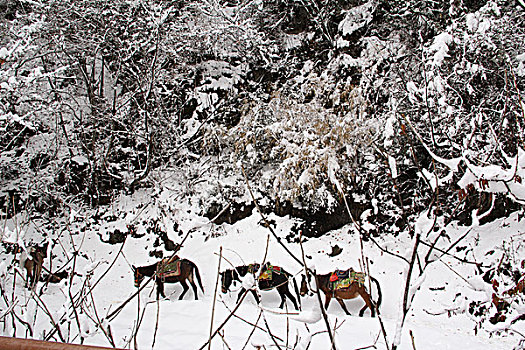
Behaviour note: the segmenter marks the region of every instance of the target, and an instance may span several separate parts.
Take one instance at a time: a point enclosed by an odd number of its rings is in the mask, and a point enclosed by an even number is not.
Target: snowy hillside
[[[525,88],[525,5],[523,1],[487,0],[173,0],[0,0],[0,334],[11,337],[135,349],[429,349],[525,349],[525,104],[523,100]],[[283,268],[299,283],[304,273],[325,274],[341,268],[369,273],[381,286],[382,301],[378,317],[358,316],[364,301],[360,297],[346,301],[350,316],[333,300],[325,314],[323,293],[302,297],[302,310],[280,309],[277,291],[263,291],[260,306],[249,293],[237,306],[237,292],[255,282],[249,275],[223,295],[220,273],[239,265],[268,262]],[[133,271],[175,254],[194,262],[205,286],[195,299],[191,288],[181,301],[182,285],[166,284],[167,298],[157,301],[154,283],[147,277],[137,290]],[[376,300],[380,291],[366,278],[364,284]]]
[[[79,228],[94,220],[90,217],[72,216],[71,230],[80,232],[71,237],[79,253],[71,286],[68,281],[43,287],[41,298],[35,298],[24,288],[22,279],[18,278],[13,286],[12,275],[2,281],[4,296],[10,298],[14,286],[18,315],[28,322],[36,338],[42,338],[52,330],[51,319],[43,310],[44,304],[56,323],[60,322],[64,338],[78,343],[75,317],[69,307],[69,290],[73,296],[84,295],[86,299],[76,308],[85,344],[112,345],[93,319],[96,314],[106,330],[110,328],[114,345],[120,348],[150,348],[154,339],[156,349],[198,349],[209,339],[220,249],[225,259],[220,262],[222,270],[239,265],[267,260],[295,274],[302,273],[302,267],[289,256],[266,228],[261,225],[261,216],[255,211],[247,218],[235,224],[214,225],[191,214],[191,208],[171,201],[167,195],[136,209],[147,199],[139,194],[132,197],[123,196],[112,206],[104,209],[101,221],[109,221],[84,230]],[[460,345],[466,349],[507,349],[515,347],[522,340],[523,324],[510,322],[522,310],[520,305],[507,314],[508,322],[493,325],[472,314],[472,302],[488,309],[487,318],[495,312],[491,297],[494,291],[492,284],[484,282],[476,267],[453,258],[477,261],[485,272],[508,253],[516,260],[523,255],[524,222],[515,215],[478,227],[451,226],[446,230],[447,239],[436,246],[443,250],[469,230],[469,235],[458,243],[450,256],[435,252],[431,257],[440,258],[428,266],[411,291],[415,296],[403,328],[399,330],[404,289],[408,264],[399,258],[382,252],[370,241],[364,244],[363,253],[370,262],[370,273],[380,281],[383,299],[380,310],[390,348],[400,331],[399,349],[412,349],[411,331],[417,349],[444,348],[456,348]],[[262,292],[262,305],[257,305],[249,295],[213,342],[213,348],[237,349],[275,346],[268,334],[268,328],[278,340],[279,346],[300,349],[327,349],[330,343],[317,299],[311,295],[302,299],[302,310],[298,314],[289,302],[287,311],[278,309],[279,297],[276,291]],[[205,293],[196,302],[191,289],[182,301],[177,299],[182,289],[179,284],[166,286],[167,299],[160,300],[157,307],[154,288],[151,283],[140,293],[140,305],[136,297],[109,321],[104,319],[135,292],[131,265],[142,266],[158,260],[148,256],[154,245],[152,234],[138,238],[128,237],[124,242],[113,245],[102,243],[99,238],[133,221],[137,222],[158,219],[163,227],[169,228],[176,222],[183,234],[195,228],[178,254],[196,263],[202,277]],[[349,226],[317,238],[307,239],[303,244],[307,265],[320,273],[351,267],[358,270],[361,254],[359,238]],[[347,316],[334,300],[327,311],[338,349],[354,349],[374,345],[378,348],[386,348],[378,318],[371,318],[368,310],[362,318],[356,315],[364,302],[359,298],[345,302],[353,316]],[[214,330],[223,322],[235,306],[237,293],[221,294],[219,285],[214,315]],[[377,240],[381,247],[410,260],[413,243],[409,236]],[[62,246],[53,245],[53,266],[61,266],[66,263],[72,249],[67,240],[62,240]],[[271,215],[268,219],[275,222],[274,230],[284,240],[295,220]],[[4,334],[26,336],[28,330],[19,323],[14,331],[9,319],[4,317]],[[165,216],[160,212],[166,203],[172,203],[173,214]],[[296,256],[301,256],[300,244],[286,244]],[[135,340],[134,333],[138,311],[143,319]],[[175,242],[181,242],[182,236],[168,229],[169,237]],[[337,244],[343,251],[335,257],[328,256]],[[24,238],[36,233],[33,228],[28,227]],[[10,258],[4,254],[4,274]],[[87,291],[100,279],[100,283],[88,295]],[[256,323],[258,327],[250,337]],[[431,235],[422,239],[430,241]]]

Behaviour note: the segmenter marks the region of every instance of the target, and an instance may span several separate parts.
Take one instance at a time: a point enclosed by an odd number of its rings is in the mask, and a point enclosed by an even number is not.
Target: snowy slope
[[[233,225],[210,226],[203,217],[196,220],[189,209],[180,207],[175,214],[165,217],[168,222],[177,221],[184,233],[196,226],[178,255],[194,261],[199,268],[204,285],[204,295],[199,291],[199,300],[195,301],[191,289],[182,301],[177,300],[182,288],[178,285],[166,285],[168,300],[159,301],[159,320],[155,349],[197,349],[204,345],[210,335],[210,322],[221,246],[225,259],[221,263],[221,270],[245,263],[262,262],[270,230],[260,225],[260,216],[256,211],[249,217]],[[520,336],[490,334],[481,328],[475,335],[475,320],[465,313],[466,297],[484,300],[491,296],[491,286],[481,281],[474,267],[445,256],[441,262],[434,262],[428,269],[402,332],[400,349],[412,349],[411,331],[417,349],[443,348],[448,349],[510,349],[517,345]],[[283,340],[279,346],[300,349],[319,349],[329,349],[329,340],[315,296],[303,298],[303,311],[297,314],[289,302],[290,318],[273,312],[280,302],[276,291],[262,292],[263,314],[272,333]],[[103,318],[135,292],[130,264],[138,266],[157,261],[147,255],[154,239],[149,235],[139,238],[128,237],[116,262],[93,292],[99,318]],[[371,260],[370,271],[380,282],[383,295],[381,313],[390,346],[394,340],[405,283],[406,263],[394,256],[383,253],[371,242],[364,242],[364,254]],[[320,238],[305,240],[304,247],[308,265],[321,273],[351,267],[359,270],[360,244],[356,235],[349,226]],[[368,310],[363,318],[356,316],[364,303],[358,299],[345,302],[353,316],[346,316],[337,303],[333,301],[328,310],[331,326],[336,328],[335,337],[337,349],[352,349],[374,345],[381,349],[385,347],[377,318],[370,318]],[[272,347],[273,342],[266,332],[259,329],[248,339],[261,310],[249,295],[243,304],[225,326],[221,337],[215,336],[212,348],[242,349],[248,340],[247,348]],[[101,242],[94,231],[73,235],[76,245],[81,247],[76,269],[81,275],[73,279],[72,294],[83,285],[86,273],[94,268],[91,284],[107,270],[120,248],[120,244],[112,245]],[[524,223],[514,216],[474,229],[461,244],[472,246],[471,256],[481,262],[491,258],[484,253],[502,246],[503,241],[525,232]],[[151,348],[155,329],[157,313],[155,294],[150,283],[142,292],[140,298],[140,313],[145,308],[144,317],[136,339],[138,348]],[[137,317],[137,301],[135,297],[110,323],[117,347],[134,348],[134,341],[131,337]],[[50,285],[41,296],[56,321],[60,319],[69,300],[67,282],[57,285]],[[302,267],[289,256],[271,235],[266,259],[294,274],[300,273]],[[145,199],[141,195],[133,199],[124,197],[109,210],[120,218],[99,228],[108,232],[124,226],[134,217],[117,213],[132,212],[133,205]],[[90,300],[79,317],[86,343],[108,346],[107,340],[87,314],[94,315]],[[220,325],[235,305],[236,293],[222,294],[219,287],[214,317],[214,329]],[[410,257],[412,242],[407,236],[378,241],[388,251]],[[29,321],[34,313],[33,301],[18,277],[16,292],[20,306],[30,299],[28,307],[20,309]],[[52,328],[48,316],[38,309],[33,337],[40,338]],[[276,222],[275,231],[284,238],[294,222],[288,218],[269,216]],[[159,215],[159,207],[150,205],[135,214],[142,218]],[[452,227],[447,232],[452,242],[466,231],[465,227]],[[63,333],[70,324],[72,335],[76,333],[76,318],[71,314],[62,325]],[[335,244],[343,248],[342,253],[334,257],[327,256]],[[300,245],[286,244],[297,256],[301,256]],[[54,247],[55,264],[60,265],[60,248]],[[5,322],[3,334],[13,335],[9,322]],[[24,328],[19,325],[15,333],[20,337],[26,336]],[[172,241],[179,242],[183,237],[170,232]],[[90,218],[77,217],[72,227]],[[257,326],[267,329],[262,317]],[[4,283],[8,296],[12,283]],[[62,239],[66,252],[68,239]],[[214,231],[216,238],[206,238]],[[70,337],[70,341],[79,342],[78,338]],[[11,256],[2,255],[9,262]]]

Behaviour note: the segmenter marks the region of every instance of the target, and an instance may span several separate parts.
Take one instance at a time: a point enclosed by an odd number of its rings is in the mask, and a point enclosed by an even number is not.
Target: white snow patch
[[[479,20],[477,15],[473,13],[469,13],[466,17],[466,23],[468,31],[469,31],[472,33],[476,32],[478,30],[479,24]]]
[[[441,66],[442,63],[445,58],[450,57],[448,53],[449,48],[448,46],[453,40],[453,36],[446,32],[444,32],[435,37],[432,45],[428,49],[429,53],[434,53],[432,60],[431,65],[437,67]]]
[[[9,53],[9,52],[6,47],[2,47],[1,49],[0,47],[0,59],[4,59],[4,60],[8,57]]]
[[[319,303],[314,303],[312,308],[300,312],[299,315],[290,315],[289,318],[293,320],[310,324],[314,324],[321,320],[322,316],[322,312],[320,308]]]
[[[328,168],[328,175],[330,180],[338,189],[342,194],[343,192],[342,187],[335,174],[339,171],[340,167],[335,157],[330,157],[327,164]]]
[[[388,162],[390,169],[392,178],[395,179],[398,177],[397,167],[396,164],[396,159],[389,155],[388,158]]]
[[[76,163],[81,166],[84,165],[88,164],[89,162],[88,158],[82,155],[77,155],[72,158],[72,161]]]
[[[434,224],[434,219],[432,214],[427,211],[429,210],[427,210],[420,215],[415,223],[415,232],[418,233],[427,235],[426,234],[430,233],[431,230]]]
[[[391,115],[386,121],[384,129],[384,147],[387,148],[392,146],[393,142],[393,138],[395,134],[394,129],[394,125],[396,121],[395,114],[396,113],[392,113]]]
[[[519,55],[518,56],[517,54],[516,59],[518,62],[517,72],[518,76],[525,76],[525,53]]]
[[[373,0],[362,5],[354,7],[346,12],[346,16],[339,24],[338,28],[342,35],[349,35],[371,22],[373,18],[373,12],[375,9],[375,5]]]

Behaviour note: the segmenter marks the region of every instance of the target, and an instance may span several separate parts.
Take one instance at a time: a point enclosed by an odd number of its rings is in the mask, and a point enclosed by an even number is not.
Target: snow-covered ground
[[[76,230],[92,218],[76,215],[71,224],[75,244],[82,253],[77,260],[76,270],[80,275],[73,278],[72,295],[84,284],[86,273],[93,270],[91,285],[109,268],[122,245],[102,243],[98,237],[117,228],[124,232],[126,223],[162,216],[171,239],[177,243],[184,237],[174,233],[172,227],[175,220],[184,234],[196,226],[178,254],[197,263],[206,292],[196,301],[191,290],[179,301],[182,286],[166,284],[165,290],[168,297],[158,303],[159,316],[154,349],[200,349],[209,338],[220,251],[222,246],[221,270],[247,263],[262,262],[269,236],[267,260],[286,269],[293,274],[300,274],[302,267],[289,256],[265,227],[260,224],[261,217],[255,210],[251,216],[233,225],[210,225],[184,208],[171,208],[170,214],[160,215],[160,207],[150,203],[134,211],[138,202],[148,203],[148,197],[137,195],[133,198],[123,197],[105,212],[107,217],[114,215],[118,219],[99,226],[100,232]],[[521,339],[516,335],[491,335],[484,328],[474,332],[476,319],[469,317],[467,300],[485,300],[491,296],[491,285],[482,282],[474,267],[447,256],[429,266],[403,328],[399,349],[513,349]],[[280,300],[277,291],[262,292],[262,309],[249,294],[243,303],[212,342],[213,349],[277,348],[267,332],[268,327],[274,336],[280,338],[279,346],[284,349],[330,349],[330,343],[316,297],[310,296],[302,299],[302,312],[296,313],[288,302],[288,318],[278,307]],[[128,237],[119,256],[93,292],[98,317],[102,319],[135,292],[131,265],[139,266],[155,262],[156,258],[148,256],[155,237],[146,235],[140,238]],[[407,264],[399,258],[382,252],[371,242],[364,242],[364,254],[370,261],[370,272],[381,284],[383,299],[380,317],[385,324],[389,348],[395,338],[403,297]],[[303,244],[308,265],[321,273],[352,267],[358,271],[361,251],[358,237],[349,226],[319,238],[306,239]],[[379,349],[386,349],[378,318],[371,318],[368,310],[362,318],[357,316],[364,302],[357,299],[345,302],[352,316],[346,316],[336,301],[332,301],[328,310],[330,325],[335,331],[336,349],[355,349],[375,346]],[[140,313],[145,312],[136,340],[132,338],[138,312],[137,297],[128,303],[109,324],[117,347],[128,348],[151,348],[156,327],[157,307],[153,286],[151,282],[140,294]],[[474,227],[461,245],[471,247],[468,259],[483,262],[492,256],[486,252],[499,249],[504,242],[524,234],[525,224],[515,215],[480,227]],[[63,317],[69,304],[68,280],[58,284],[50,284],[41,297],[56,322],[60,319],[62,332],[67,338],[67,328],[71,330],[70,342],[78,342],[75,315]],[[34,302],[18,277],[16,290],[17,310],[34,328],[33,338],[40,339],[53,328],[48,317]],[[79,308],[79,319],[86,344],[109,346],[109,342],[90,317],[95,317],[90,295],[84,304],[85,313]],[[221,324],[235,306],[237,293],[222,294],[219,286],[214,314],[213,331]],[[410,258],[413,242],[408,236],[378,240],[386,250]],[[72,251],[67,233],[62,231],[61,247],[55,244],[53,264],[55,268],[65,262],[64,252]],[[269,216],[276,224],[274,230],[282,237],[286,236],[294,222],[288,218]],[[465,233],[467,228],[450,224],[447,232],[452,242]],[[4,335],[13,336],[11,321],[7,316],[1,328]],[[11,296],[12,278],[10,274],[3,284],[6,295]],[[29,337],[24,326],[17,324],[16,333],[18,337]],[[344,250],[334,258],[328,255],[336,244]],[[299,244],[286,244],[300,258],[301,252]],[[11,263],[12,255],[1,254],[7,264]],[[256,322],[258,326],[250,338]],[[26,238],[32,233],[29,227]]]

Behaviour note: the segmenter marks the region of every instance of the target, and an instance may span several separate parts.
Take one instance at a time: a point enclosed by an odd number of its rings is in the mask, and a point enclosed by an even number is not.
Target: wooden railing
[[[72,344],[53,342],[35,340],[18,338],[4,337],[0,336],[0,349],[3,350],[45,350],[92,350],[115,349],[111,348],[86,345]]]

